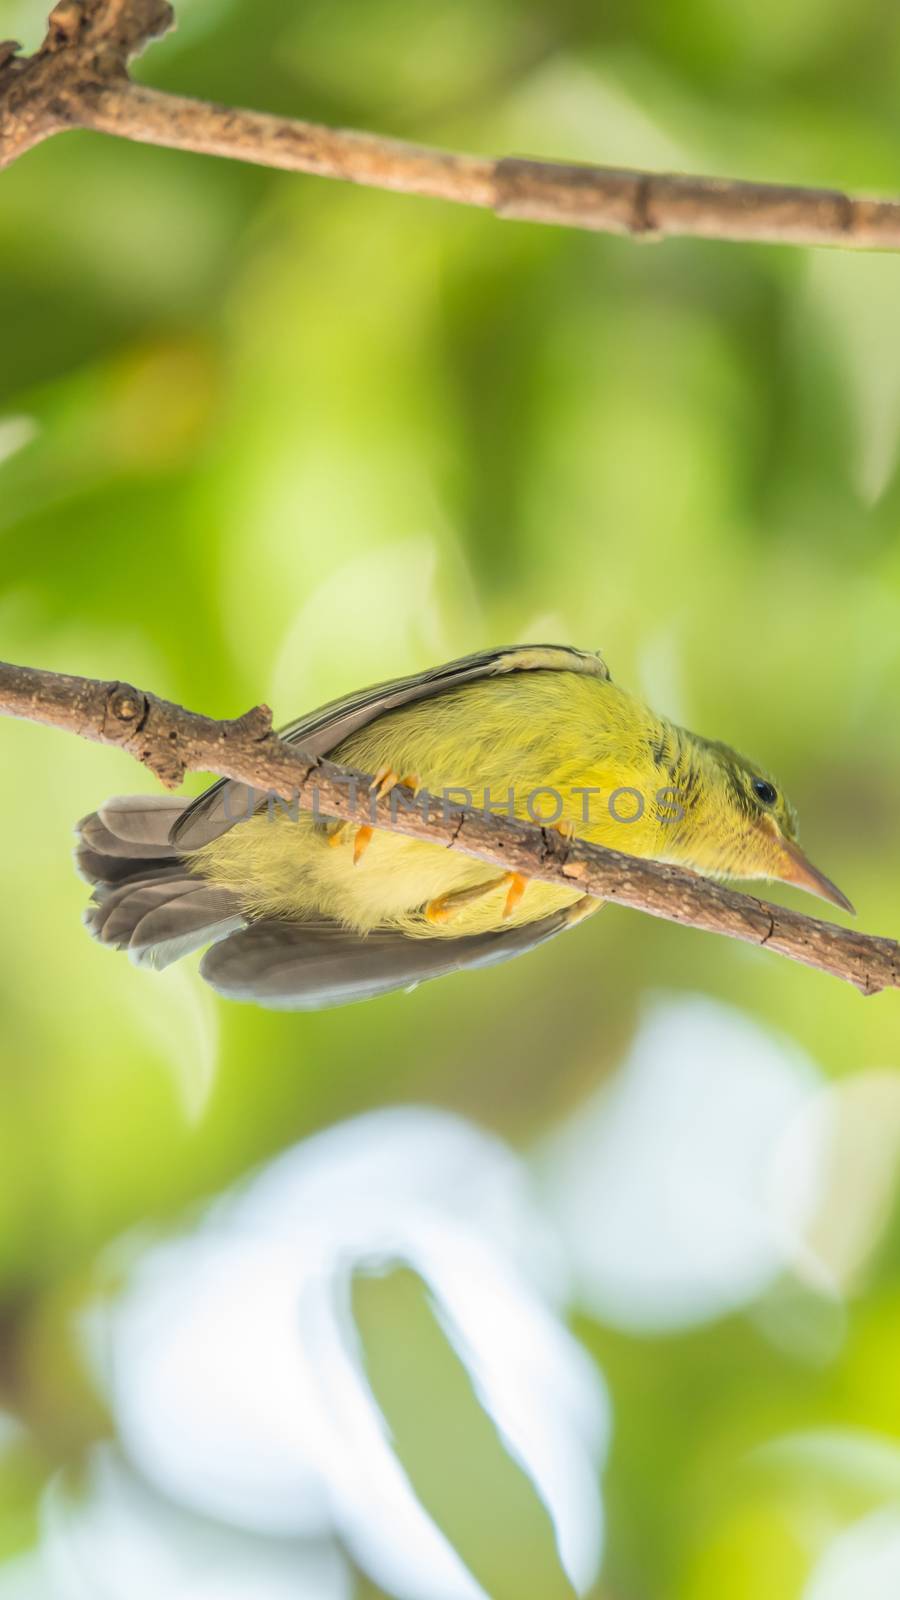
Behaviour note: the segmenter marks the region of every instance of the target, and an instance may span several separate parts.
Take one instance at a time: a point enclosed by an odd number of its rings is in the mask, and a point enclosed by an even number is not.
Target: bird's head
[[[771,879],[800,887],[851,913],[855,910],[846,896],[809,861],[797,842],[798,825],[796,811],[776,781],[768,773],[725,744],[701,740],[706,752],[707,785],[704,800],[711,858],[705,868],[727,876]]]

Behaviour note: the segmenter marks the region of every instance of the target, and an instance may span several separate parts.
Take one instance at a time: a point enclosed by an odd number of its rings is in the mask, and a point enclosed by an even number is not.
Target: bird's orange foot
[[[512,914],[524,894],[528,879],[519,873],[509,872],[497,878],[443,895],[427,903],[424,910],[425,919],[434,924],[446,923],[464,906],[476,902],[501,887],[508,889],[502,915],[504,920]]]
[[[513,872],[508,872],[501,881],[507,885],[507,894],[503,912],[503,920],[509,919],[522,899],[529,880],[521,874]]]
[[[351,832],[355,830],[354,849],[354,865],[358,862],[370,842],[374,830],[372,826],[366,825],[359,827],[349,819],[339,823],[328,836],[328,844],[333,847],[339,846]],[[417,775],[400,776],[391,768],[383,767],[374,775],[372,791],[378,800],[399,785],[410,787],[415,793],[418,789],[419,781]]]
[[[372,826],[365,825],[358,828],[354,839],[353,856],[353,864],[357,865],[371,842],[375,830]]]
[[[374,776],[373,783],[373,789],[377,798],[381,799],[397,786],[403,786],[411,788],[416,793],[420,785],[418,775],[412,774],[400,775],[388,765],[379,769]]]
[[[366,825],[357,827],[353,822],[343,821],[328,836],[328,846],[333,847],[340,846],[352,831],[354,833],[353,854],[354,865],[358,863],[371,841],[374,831],[373,827]]]
[[[442,924],[448,921],[464,906],[476,902],[506,883],[510,875],[505,873],[502,877],[445,894],[427,903],[424,909],[426,920],[434,924]]]
[[[453,914],[453,908],[447,904],[453,896],[443,896],[430,901],[425,905],[424,914],[426,921],[433,925],[441,925],[449,921]]]
[[[381,799],[399,785],[408,786],[416,790],[418,784],[418,777],[413,775],[400,776],[393,768],[386,766],[379,769],[374,776],[372,792],[377,799]],[[371,825],[364,825],[358,828],[354,842],[353,860],[356,865],[370,844],[375,830]]]

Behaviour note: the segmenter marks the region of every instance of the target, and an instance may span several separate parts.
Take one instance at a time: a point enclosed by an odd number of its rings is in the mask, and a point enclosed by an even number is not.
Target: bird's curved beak
[[[796,886],[814,894],[850,913],[855,915],[855,908],[841,890],[812,864],[796,843],[786,839],[779,832],[778,843],[781,858],[773,874],[780,881]]]

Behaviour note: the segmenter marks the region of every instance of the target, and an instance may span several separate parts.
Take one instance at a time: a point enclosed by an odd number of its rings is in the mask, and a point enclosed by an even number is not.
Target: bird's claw
[[[333,847],[340,845],[351,831],[355,830],[353,857],[354,865],[358,863],[371,841],[375,828],[369,824],[360,826],[349,820],[341,821],[328,837],[328,844]],[[417,775],[400,775],[389,766],[384,766],[375,773],[370,793],[378,801],[399,785],[410,787],[414,792],[418,790],[419,781]]]
[[[365,825],[358,828],[354,839],[353,856],[354,867],[359,861],[371,842],[375,830],[372,826]]]
[[[508,872],[502,881],[507,885],[507,894],[502,915],[504,920],[508,919],[513,913],[521,900],[527,886],[528,880],[524,875],[514,872]]]
[[[512,914],[522,897],[528,881],[523,875],[513,872],[507,872],[498,878],[445,894],[428,902],[424,909],[425,918],[429,923],[440,925],[450,920],[462,907],[476,902],[501,887],[506,887],[507,893],[502,915],[505,920]]]

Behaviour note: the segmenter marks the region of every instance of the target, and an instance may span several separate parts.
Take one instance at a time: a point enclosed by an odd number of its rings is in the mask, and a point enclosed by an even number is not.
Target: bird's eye
[[[771,783],[761,778],[754,778],[751,783],[755,795],[766,806],[773,806],[777,799],[777,791]]]

